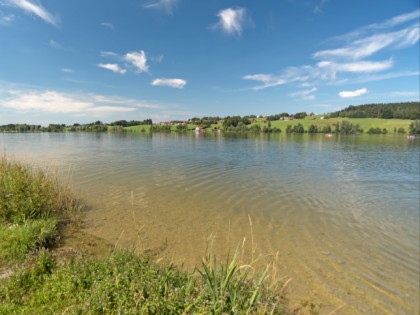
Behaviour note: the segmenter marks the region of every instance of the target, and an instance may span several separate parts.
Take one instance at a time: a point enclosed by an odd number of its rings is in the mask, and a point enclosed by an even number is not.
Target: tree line
[[[14,124],[0,125],[0,132],[16,132],[20,133],[31,132],[63,132],[68,131],[72,132],[83,131],[89,131],[100,132],[108,130],[108,126],[117,127],[125,127],[141,125],[153,125],[152,119],[146,119],[142,121],[136,120],[127,121],[125,120],[120,120],[106,124],[99,120],[91,123],[84,124],[74,123],[73,125],[59,124],[50,124],[47,126],[36,125],[26,124]]]
[[[406,119],[413,120],[420,119],[420,102],[402,102],[400,103],[374,104],[368,104],[356,106],[351,105],[342,110],[334,112],[328,115],[332,118],[338,117],[355,118],[369,118],[400,119]]]

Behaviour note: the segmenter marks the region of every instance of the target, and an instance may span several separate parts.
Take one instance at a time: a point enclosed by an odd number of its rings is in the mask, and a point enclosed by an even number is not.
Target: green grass
[[[0,225],[0,262],[6,263],[16,261],[21,261],[25,258],[26,254],[44,247],[49,247],[54,244],[58,236],[57,225],[57,220],[50,218],[52,219],[36,220],[27,220],[24,224],[4,225]]]
[[[47,251],[27,263],[31,268],[21,268],[0,285],[0,314],[53,314],[57,313],[78,314],[285,314],[281,292],[276,293],[264,286],[265,274],[256,282],[246,276],[245,272],[234,261],[222,272],[213,268],[218,264],[216,260],[204,270],[198,273],[194,271],[184,271],[170,264],[166,265],[155,263],[151,256],[144,255],[140,256],[128,251],[117,251],[100,259],[76,259],[71,262],[59,264]]]
[[[50,247],[58,241],[60,227],[76,219],[80,211],[80,206],[71,193],[67,186],[59,184],[57,177],[47,175],[44,171],[34,169],[21,163],[10,161],[4,154],[0,159],[0,267],[7,267],[10,263],[22,261],[26,255],[43,247]]]
[[[124,131],[131,132],[150,132],[150,125],[140,125],[136,126],[124,127]]]
[[[49,176],[42,170],[36,170],[24,164],[10,161],[3,155],[0,159],[0,223],[19,224],[23,224],[28,220],[54,218],[62,222],[69,220],[80,210],[77,202],[72,195],[68,187],[59,184],[57,177]]]

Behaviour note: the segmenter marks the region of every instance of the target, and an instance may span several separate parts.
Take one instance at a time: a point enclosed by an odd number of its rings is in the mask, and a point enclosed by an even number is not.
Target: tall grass
[[[235,266],[234,260],[228,265],[216,270],[209,266],[210,270],[201,270],[201,277],[194,271],[185,271],[170,264],[155,263],[151,255],[139,255],[127,250],[118,250],[100,259],[87,258],[75,260],[69,263],[57,263],[51,255],[45,252],[30,262],[31,268],[22,268],[0,284],[0,314],[138,314],[285,314],[279,296],[263,287],[263,277],[255,281],[242,275]],[[208,271],[211,275],[204,275]]]
[[[77,201],[72,195],[68,187],[63,185],[60,185],[56,176],[48,176],[43,170],[36,170],[22,163],[10,161],[4,154],[0,159],[0,223],[11,223],[22,224],[29,220],[54,218],[62,222],[67,221],[76,215],[80,210],[80,206]]]
[[[11,262],[24,260],[25,255],[38,249],[51,247],[59,238],[59,227],[68,222],[75,219],[80,212],[80,205],[72,195],[68,187],[60,185],[56,176],[48,175],[44,171],[34,169],[27,165],[9,160],[4,154],[0,159],[0,267],[7,265]]]

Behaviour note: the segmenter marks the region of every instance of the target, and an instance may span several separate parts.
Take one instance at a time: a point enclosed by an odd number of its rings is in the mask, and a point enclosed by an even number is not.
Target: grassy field
[[[315,116],[311,117],[306,117],[303,119],[298,120],[286,121],[279,120],[271,122],[271,128],[275,127],[280,128],[283,132],[288,125],[294,126],[300,122],[306,131],[311,124],[316,125],[320,129],[328,125],[330,125],[333,129],[333,124],[336,124],[344,120],[346,120],[353,124],[359,124],[360,128],[366,133],[370,128],[378,128],[382,129],[386,128],[390,134],[395,131],[393,129],[404,128],[407,133],[409,126],[412,121],[411,120],[391,119],[367,118],[341,118],[319,119],[323,116]],[[264,124],[260,118],[256,123],[260,124],[262,127]]]
[[[62,231],[61,226],[71,223],[80,210],[80,206],[66,187],[57,182],[56,178],[22,164],[9,161],[4,155],[0,160],[0,314],[274,314],[294,314],[300,311],[312,314],[317,313],[317,306],[306,301],[297,309],[289,310],[283,294],[288,283],[277,279],[277,261],[260,270],[255,266],[255,262],[243,263],[240,249],[234,255],[221,262],[209,252],[204,258],[201,265],[192,270],[185,270],[168,263],[157,263],[158,257],[151,254],[138,254],[131,251],[114,248],[110,253],[105,253],[100,258],[89,257],[70,248],[64,249],[57,248]]]
[[[270,122],[273,129],[275,127],[285,131],[288,125],[294,126],[300,123],[306,131],[312,124],[317,126],[319,130],[328,125],[334,130],[334,124],[340,123],[345,120],[353,124],[358,124],[365,133],[371,128],[387,129],[388,133],[392,133],[400,128],[404,128],[405,132],[408,132],[409,126],[412,121],[411,120],[393,119],[365,118],[339,118],[321,119],[321,115],[310,117],[305,117],[304,119],[287,121],[279,120]],[[150,132],[150,125],[141,125],[139,126],[126,127],[122,130],[129,132]],[[250,127],[256,124],[260,125],[262,127],[267,126],[268,122],[264,123],[263,119],[256,119],[258,120],[247,127]],[[191,131],[195,129],[196,125],[192,124],[188,124],[188,130]],[[220,128],[220,125],[212,125],[209,129]],[[176,131],[176,126],[172,126],[172,131]]]
[[[140,125],[136,126],[124,127],[124,131],[131,132],[150,132],[150,125]]]

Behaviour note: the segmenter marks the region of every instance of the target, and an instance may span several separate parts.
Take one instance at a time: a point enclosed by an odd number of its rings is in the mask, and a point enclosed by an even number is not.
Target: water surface
[[[92,133],[71,133],[67,134],[0,134],[0,147],[9,154],[37,165],[51,165],[71,174],[74,190],[89,206],[83,231],[121,246],[159,250],[162,257],[190,267],[198,263],[205,252],[207,238],[213,234],[213,250],[221,254],[245,240],[245,249],[249,254],[252,246],[269,261],[278,253],[279,276],[293,279],[288,289],[293,303],[316,292],[315,300],[323,301],[322,313],[327,313],[343,305],[337,314],[417,314],[419,310],[419,140],[409,141],[403,137],[389,135],[337,136],[328,139],[318,135],[294,135],[248,136],[155,134],[151,135]],[[252,218],[252,235],[248,218]]]

